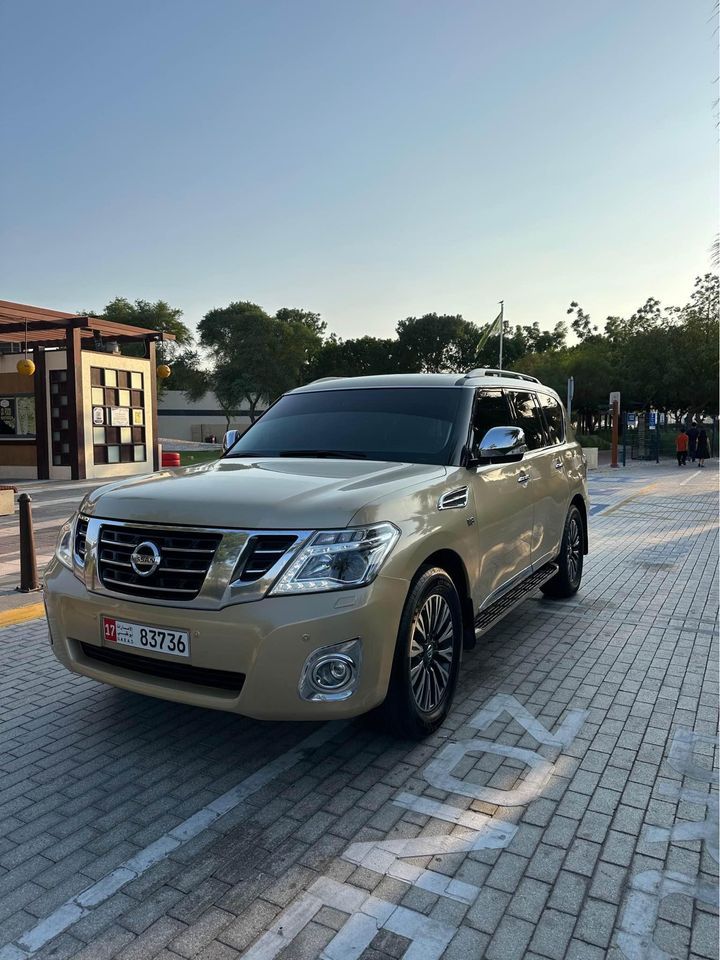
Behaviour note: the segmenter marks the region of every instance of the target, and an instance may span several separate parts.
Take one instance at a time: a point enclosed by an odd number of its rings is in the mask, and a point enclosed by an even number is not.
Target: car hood
[[[408,486],[442,477],[446,472],[443,466],[348,460],[274,458],[270,459],[227,459],[200,466],[160,471],[151,475],[119,481],[99,488],[87,496],[83,508],[84,513],[101,518],[163,524],[176,524],[258,529],[311,529],[348,526],[357,511],[369,503],[390,499]]]

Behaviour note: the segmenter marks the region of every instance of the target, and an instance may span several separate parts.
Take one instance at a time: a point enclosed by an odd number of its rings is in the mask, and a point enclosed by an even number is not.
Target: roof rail
[[[517,379],[529,382],[540,383],[539,379],[529,375],[513,371],[493,368],[475,368],[465,372],[465,378],[489,376],[492,377],[505,377],[513,379]]]
[[[307,384],[308,386],[311,385],[328,381],[336,380],[345,378],[338,376],[326,376],[328,377],[319,378]]]

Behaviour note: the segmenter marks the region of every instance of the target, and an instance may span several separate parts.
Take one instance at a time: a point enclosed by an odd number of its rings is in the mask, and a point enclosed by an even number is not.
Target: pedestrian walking
[[[686,465],[687,460],[688,442],[688,435],[685,431],[685,429],[681,424],[676,440],[676,453],[679,467]]]
[[[700,428],[698,436],[696,454],[698,461],[698,467],[705,467],[704,460],[710,456],[709,444],[706,431]]]
[[[699,431],[693,420],[687,430],[688,438],[688,454],[694,463],[696,459],[696,454]]]

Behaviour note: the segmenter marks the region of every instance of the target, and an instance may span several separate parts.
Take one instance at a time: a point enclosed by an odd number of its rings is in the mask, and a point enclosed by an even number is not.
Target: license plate
[[[104,643],[109,646],[121,645],[182,657],[190,657],[190,636],[188,631],[155,627],[103,616],[102,621]]]

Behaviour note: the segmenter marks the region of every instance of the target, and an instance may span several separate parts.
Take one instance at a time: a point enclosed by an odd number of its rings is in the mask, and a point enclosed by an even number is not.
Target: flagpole
[[[501,307],[500,318],[500,329],[499,352],[499,369],[502,370],[503,366],[503,344],[504,322],[504,300],[499,301]]]

